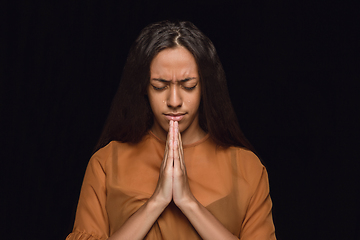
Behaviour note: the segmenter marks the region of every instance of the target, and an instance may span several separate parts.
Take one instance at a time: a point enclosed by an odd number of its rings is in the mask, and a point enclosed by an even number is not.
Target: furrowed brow
[[[191,77],[193,78],[186,78],[178,81],[181,82],[186,82],[190,80],[196,79],[196,77]]]
[[[166,83],[171,82],[171,80],[167,80],[160,78],[153,78],[150,80],[153,80]],[[195,77],[190,77],[192,78],[187,78],[179,80],[176,81],[178,82],[186,82],[197,78]]]
[[[152,80],[153,80],[166,83],[170,82],[170,80],[167,80],[159,78],[152,78]]]

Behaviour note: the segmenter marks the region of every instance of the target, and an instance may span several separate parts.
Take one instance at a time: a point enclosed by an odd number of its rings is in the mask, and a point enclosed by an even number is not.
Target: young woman
[[[93,240],[140,239],[247,239],[255,240],[275,239],[272,211],[267,172],[255,154],[239,128],[228,94],[224,72],[212,42],[190,22],[174,22],[164,21],[147,26],[141,33],[131,48],[109,116],[96,150],[87,167],[80,195],[73,232],[68,236],[67,240],[89,239]]]

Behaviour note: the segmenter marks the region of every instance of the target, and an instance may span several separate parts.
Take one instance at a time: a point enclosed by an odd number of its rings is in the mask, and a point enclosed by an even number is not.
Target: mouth
[[[181,121],[185,115],[187,113],[167,113],[169,114],[164,114],[166,118],[170,121],[170,120],[175,121]]]

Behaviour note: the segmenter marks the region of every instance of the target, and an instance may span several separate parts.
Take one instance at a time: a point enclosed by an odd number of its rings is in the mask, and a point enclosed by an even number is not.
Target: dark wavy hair
[[[253,148],[244,136],[238,124],[237,118],[232,106],[229,95],[224,71],[214,46],[210,39],[203,34],[199,29],[190,22],[186,21],[163,21],[151,24],[144,28],[131,47],[117,92],[113,100],[109,115],[106,122],[102,133],[95,149],[95,151],[106,145],[113,140],[131,143],[138,143],[153,125],[153,114],[147,96],[147,89],[150,78],[150,65],[154,57],[162,50],[179,46],[185,47],[194,57],[198,66],[201,88],[201,100],[199,108],[199,125],[204,131],[209,133],[211,138],[215,141],[217,145],[225,147],[234,146],[244,147],[252,151]]]

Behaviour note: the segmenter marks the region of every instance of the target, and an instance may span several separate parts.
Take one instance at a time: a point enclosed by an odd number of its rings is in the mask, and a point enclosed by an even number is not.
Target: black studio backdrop
[[[356,71],[359,66],[356,9],[351,6],[330,1],[296,2],[291,1],[263,2],[248,1],[212,3],[208,1],[167,3],[107,1],[66,2],[42,1],[3,1],[0,6],[1,36],[0,40],[1,114],[2,129],[1,138],[2,172],[1,217],[6,239],[64,239],[71,230],[84,171],[100,134],[119,81],[129,48],[141,29],[151,22],[166,19],[191,20],[214,42],[226,73],[230,95],[242,129],[266,165],[269,175],[274,217],[278,239],[358,239],[359,215],[358,180],[359,156],[356,152],[357,99],[359,75]]]

